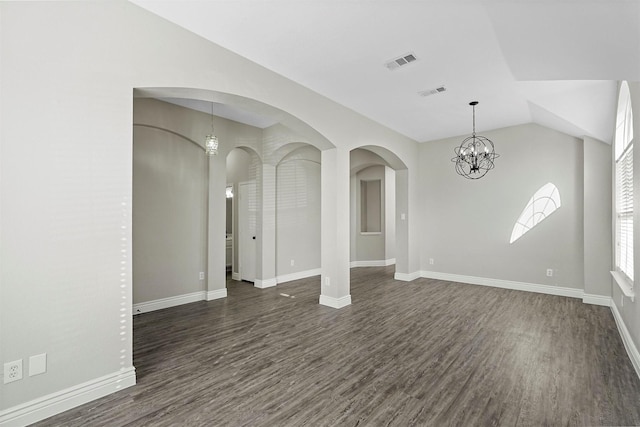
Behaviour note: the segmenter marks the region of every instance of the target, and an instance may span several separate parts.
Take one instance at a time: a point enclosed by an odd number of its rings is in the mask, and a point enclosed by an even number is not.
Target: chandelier
[[[219,145],[217,136],[214,133],[214,127],[213,106],[213,101],[211,104],[211,133],[205,136],[205,151],[206,155],[210,156],[214,156],[218,154],[218,147]]]
[[[473,135],[463,140],[460,146],[455,148],[456,157],[452,158],[451,161],[456,163],[455,168],[457,173],[462,176],[469,179],[478,179],[484,176],[490,170],[494,168],[494,161],[499,155],[495,153],[493,142],[487,138],[475,134],[475,107],[478,103],[477,100],[469,103],[473,108]]]

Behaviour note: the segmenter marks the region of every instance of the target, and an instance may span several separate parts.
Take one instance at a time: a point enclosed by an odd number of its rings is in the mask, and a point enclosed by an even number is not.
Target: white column
[[[223,155],[209,157],[208,194],[208,215],[207,262],[207,276],[206,280],[207,300],[227,297],[226,280],[226,262],[225,258],[226,246],[226,197],[225,193],[226,185],[226,160]]]
[[[256,278],[253,286],[260,288],[265,288],[277,285],[276,275],[276,166],[269,164],[262,164],[257,187],[258,214],[257,221],[257,237]]]
[[[350,200],[349,169],[350,163],[349,150],[342,148],[336,148],[322,151],[321,182],[321,287],[320,304],[335,308],[341,308],[351,304],[349,259],[350,251],[350,219],[349,212]]]

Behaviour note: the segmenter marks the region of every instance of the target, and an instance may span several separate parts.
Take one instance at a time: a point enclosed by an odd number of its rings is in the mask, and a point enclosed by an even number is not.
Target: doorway
[[[239,184],[238,193],[238,241],[239,268],[240,280],[251,282],[255,282],[255,271],[257,210],[256,187],[255,181],[251,182],[243,182]]]

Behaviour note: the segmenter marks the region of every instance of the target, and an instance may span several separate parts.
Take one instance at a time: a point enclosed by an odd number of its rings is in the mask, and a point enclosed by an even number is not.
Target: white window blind
[[[633,145],[629,144],[628,148],[616,164],[617,210],[616,238],[617,244],[617,267],[623,273],[633,282],[634,277],[633,262],[634,264],[633,251]]]
[[[627,82],[622,82],[619,95],[614,148],[615,160],[616,184],[616,270],[624,274],[629,280],[629,285],[633,287],[634,274],[633,237],[633,118],[629,88]]]

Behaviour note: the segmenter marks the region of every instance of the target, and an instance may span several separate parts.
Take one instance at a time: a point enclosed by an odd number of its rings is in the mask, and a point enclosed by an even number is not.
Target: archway
[[[232,279],[237,280],[247,279],[253,283],[255,279],[255,271],[242,271],[242,265],[247,263],[249,257],[249,270],[255,270],[256,247],[254,242],[243,241],[240,237],[251,237],[255,235],[256,219],[255,201],[256,197],[255,193],[256,183],[261,167],[261,159],[253,148],[242,146],[238,146],[229,151],[226,157],[225,226],[225,267],[230,271]],[[250,221],[251,229],[241,226],[241,221]],[[244,236],[245,232],[253,233],[252,236]],[[247,189],[251,189],[253,194],[247,194]],[[244,203],[247,196],[251,202]],[[243,203],[238,202],[242,196]],[[251,206],[252,210],[246,209]],[[245,262],[240,261],[244,258]]]
[[[407,235],[406,230],[407,214],[407,166],[397,155],[386,148],[378,146],[361,146],[350,151],[350,225],[350,253],[351,267],[384,266],[396,264],[396,274],[398,270],[397,265],[403,266],[407,265]]]
[[[334,148],[330,142],[307,124],[287,113],[259,102],[234,95],[207,90],[176,88],[135,89],[133,98],[140,100],[151,98],[171,103],[204,114],[192,113],[163,114],[158,120],[175,120],[173,132],[182,135],[196,145],[200,145],[204,135],[211,132],[213,126],[220,142],[218,155],[208,158],[207,196],[206,201],[206,267],[203,267],[206,285],[203,298],[208,300],[226,297],[226,278],[228,234],[226,224],[226,187],[231,184],[233,194],[238,194],[240,180],[234,179],[230,183],[227,176],[227,160],[234,157],[233,150],[239,150],[251,156],[251,177],[247,181],[255,183],[255,196],[255,275],[254,286],[261,288],[277,285],[275,208],[276,180],[276,167],[282,163],[284,169],[292,165],[286,162],[301,161],[298,157],[307,149],[307,153],[313,152],[318,165],[320,150]],[[320,265],[313,262],[303,271],[292,271],[281,274],[280,281],[292,280],[299,275],[320,274]],[[238,245],[236,240],[231,249],[233,278],[240,279]],[[140,126],[154,126],[152,118],[141,114],[138,120]],[[242,129],[237,120],[250,122],[253,130]],[[319,248],[314,248],[314,254],[308,258],[316,259]],[[299,258],[297,267],[306,266],[304,260]],[[234,240],[239,234],[235,228],[231,235]],[[299,149],[297,156],[291,153]],[[320,215],[319,206],[315,216]],[[295,265],[295,260],[286,261]]]

